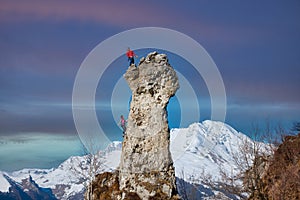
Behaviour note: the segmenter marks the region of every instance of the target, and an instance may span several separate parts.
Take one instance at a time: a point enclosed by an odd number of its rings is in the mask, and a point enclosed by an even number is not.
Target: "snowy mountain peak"
[[[197,152],[202,154],[222,146],[227,149],[227,155],[228,154],[233,145],[238,142],[247,138],[243,133],[238,132],[230,126],[222,122],[213,121],[207,120],[200,123],[195,123],[191,124],[188,128],[176,129],[171,130],[171,151],[176,152],[173,156],[173,160],[176,160],[183,153],[187,151],[196,153]]]

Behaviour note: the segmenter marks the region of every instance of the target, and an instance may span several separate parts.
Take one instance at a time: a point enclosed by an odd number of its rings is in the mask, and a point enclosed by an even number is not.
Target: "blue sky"
[[[82,62],[91,50],[102,41],[113,35],[132,28],[152,26],[170,28],[181,32],[191,37],[203,46],[213,59],[219,69],[225,85],[227,97],[227,109],[226,122],[241,131],[250,134],[252,123],[261,123],[269,119],[273,124],[281,123],[288,128],[295,121],[300,120],[300,95],[299,91],[300,81],[300,4],[298,0],[286,1],[215,1],[192,1],[188,3],[180,1],[104,1],[92,1],[74,0],[70,1],[0,0],[0,130],[0,136],[3,141],[11,137],[34,138],[36,134],[45,136],[45,140],[50,135],[60,137],[77,137],[72,115],[72,90],[76,74]],[[191,66],[183,58],[170,54],[169,59],[172,65],[189,79],[198,95],[201,114],[200,120],[209,119],[210,115],[209,93],[201,77],[194,74]],[[96,95],[97,105],[106,105],[110,103],[112,89],[126,69],[126,57],[119,57],[107,70],[105,76],[100,80]],[[106,133],[112,140],[121,139],[118,127],[114,120],[110,109],[100,106],[97,111],[99,122],[104,128]],[[172,126],[176,127],[180,113],[175,99],[172,103]],[[9,154],[8,145],[13,143],[2,142],[0,148]],[[7,169],[11,166],[8,162],[0,164],[0,168]],[[47,154],[42,148],[38,148],[34,153]],[[138,50],[139,56],[144,56],[148,50]],[[66,157],[79,152],[74,150],[64,154]],[[28,145],[24,149],[33,147],[26,139]],[[34,161],[27,166],[34,166]],[[189,104],[188,99],[184,103]]]

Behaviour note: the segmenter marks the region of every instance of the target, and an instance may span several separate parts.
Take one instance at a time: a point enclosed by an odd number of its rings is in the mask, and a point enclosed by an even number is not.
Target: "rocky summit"
[[[168,62],[167,55],[153,52],[140,60],[139,66],[130,65],[124,76],[132,92],[132,97],[128,119],[126,132],[124,138],[120,164],[118,170],[113,173],[100,174],[92,184],[92,191],[94,199],[175,199],[179,199],[177,193],[174,167],[169,149],[170,143],[170,133],[168,125],[167,114],[166,108],[170,98],[175,94],[179,87],[178,78],[175,71]]]

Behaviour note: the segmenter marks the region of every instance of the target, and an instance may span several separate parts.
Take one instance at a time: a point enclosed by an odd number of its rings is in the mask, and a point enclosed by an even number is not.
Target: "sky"
[[[178,31],[187,35],[202,45],[216,64],[223,80],[226,91],[227,105],[225,122],[249,136],[254,123],[262,125],[266,122],[270,122],[274,125],[281,124],[288,129],[294,121],[300,121],[300,4],[299,0],[283,1],[240,1],[236,0],[226,1],[164,1],[97,1],[69,0],[65,1],[9,0],[0,0],[0,161],[0,170],[13,170],[22,167],[48,167],[55,166],[65,158],[72,155],[79,155],[80,147],[72,113],[72,93],[76,74],[87,55],[100,43],[110,37],[123,31],[141,27],[162,27]],[[97,114],[99,123],[110,140],[122,140],[121,131],[113,117],[112,108],[119,114],[118,107],[123,111],[124,105],[128,105],[130,94],[128,89],[122,90],[128,99],[122,99],[111,108],[111,99],[113,90],[127,68],[127,61],[125,55],[117,58],[105,71],[99,82],[96,95]],[[187,123],[210,119],[211,106],[209,93],[201,75],[197,75],[191,64],[184,58],[166,51],[159,50],[167,54],[172,66],[188,80],[197,96],[201,114],[199,119],[186,119]],[[176,95],[171,101],[169,107],[169,119],[171,128],[179,126],[181,112],[180,105],[189,105],[190,96],[179,101]],[[154,49],[137,49],[136,53],[141,57]],[[19,166],[13,165],[17,160],[27,164]],[[46,162],[39,159],[46,155],[50,157]],[[71,142],[57,142],[56,146],[50,143],[58,140]],[[107,49],[108,54],[115,49]]]

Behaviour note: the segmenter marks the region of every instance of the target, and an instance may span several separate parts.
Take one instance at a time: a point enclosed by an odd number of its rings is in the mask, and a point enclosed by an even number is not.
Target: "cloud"
[[[0,22],[17,22],[40,21],[48,21],[56,22],[75,21],[81,23],[98,23],[117,27],[128,28],[147,26],[154,26],[171,28],[177,30],[186,32],[188,34],[195,34],[204,36],[206,39],[210,38],[219,43],[224,41],[224,37],[227,37],[225,41],[232,42],[236,41],[241,42],[242,36],[246,34],[252,36],[256,35],[252,27],[238,29],[242,33],[233,35],[231,30],[226,23],[222,24],[207,20],[209,14],[203,9],[199,3],[193,3],[187,7],[199,7],[201,11],[194,16],[190,16],[190,12],[186,10],[181,10],[182,5],[178,3],[161,2],[153,1],[146,2],[134,1],[104,1],[106,2],[94,0],[88,2],[83,0],[62,1],[56,0],[48,1],[26,0],[28,1],[17,0],[15,1],[7,1],[1,3],[0,12]]]
[[[104,1],[106,2],[93,0],[88,2],[83,0],[69,1],[61,1],[57,0],[49,1],[44,1],[30,0],[24,1],[20,0],[18,1],[6,1],[1,3],[0,12],[2,16],[0,21],[9,21],[29,19],[41,20],[45,20],[45,19],[57,21],[68,20],[91,21],[119,25],[123,26],[127,24],[141,24],[158,20],[163,21],[164,19],[159,17],[159,12],[155,13],[152,13],[153,7],[144,2],[142,3],[138,2]],[[158,6],[155,10],[159,10]]]

